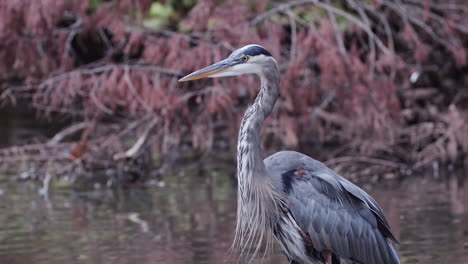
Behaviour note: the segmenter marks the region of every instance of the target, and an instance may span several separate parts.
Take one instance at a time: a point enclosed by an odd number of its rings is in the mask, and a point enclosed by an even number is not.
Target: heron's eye
[[[241,59],[245,62],[247,62],[249,59],[249,57],[244,55],[244,56],[241,57]]]

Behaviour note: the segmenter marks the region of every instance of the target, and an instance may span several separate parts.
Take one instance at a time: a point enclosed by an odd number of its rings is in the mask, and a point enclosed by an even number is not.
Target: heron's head
[[[208,77],[212,78],[217,77],[234,76],[244,74],[260,74],[262,70],[270,66],[277,67],[276,62],[270,53],[260,45],[252,44],[243,47],[231,53],[229,57],[221,61],[194,72],[180,79],[179,82],[194,80]]]

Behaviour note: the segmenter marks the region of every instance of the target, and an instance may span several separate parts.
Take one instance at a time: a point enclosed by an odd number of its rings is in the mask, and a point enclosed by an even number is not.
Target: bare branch
[[[349,61],[347,57],[347,52],[345,47],[344,42],[342,38],[341,33],[337,25],[335,14],[329,10],[327,10],[327,13],[332,23],[335,35],[335,39],[338,45],[339,49],[339,51],[345,60],[346,61],[349,63]],[[330,2],[331,1],[327,0],[327,3],[330,4]]]
[[[66,137],[71,135],[79,131],[84,129],[89,125],[88,122],[79,122],[68,127],[59,132],[51,139],[47,142],[47,145],[54,145],[60,142]]]
[[[143,99],[139,94],[136,89],[130,77],[129,71],[129,67],[127,65],[125,66],[124,67],[124,79],[130,89],[132,93],[136,99],[148,112],[152,112],[153,110]]]
[[[92,89],[90,93],[90,97],[98,108],[105,113],[109,115],[111,115],[114,113],[113,110],[110,109],[104,105],[96,95],[96,91],[102,83],[102,77],[99,77],[97,81],[95,81],[95,82]]]
[[[373,79],[375,73],[376,55],[376,51],[375,42],[369,37],[368,41],[368,45],[370,50],[370,56],[369,61],[370,65],[369,76],[370,79]],[[369,28],[371,27],[371,23],[363,8],[359,2],[352,0],[347,0],[350,5],[356,10],[364,22]]]
[[[388,167],[397,169],[402,167],[403,164],[398,163],[386,160],[368,157],[360,156],[361,157],[346,156],[342,156],[344,157],[333,158],[326,161],[325,160],[325,164],[328,166],[335,166],[339,164],[346,163],[356,163],[358,162],[372,164]]]
[[[117,160],[125,158],[134,158],[141,148],[145,143],[146,142],[150,132],[154,128],[158,121],[158,119],[154,118],[146,127],[144,131],[132,147],[123,153],[118,153],[113,156],[114,160]]]
[[[292,60],[296,55],[296,51],[297,43],[296,45],[297,39],[297,28],[294,16],[292,11],[290,10],[285,11],[285,12],[288,16],[291,28],[291,41],[290,56],[290,60]]]

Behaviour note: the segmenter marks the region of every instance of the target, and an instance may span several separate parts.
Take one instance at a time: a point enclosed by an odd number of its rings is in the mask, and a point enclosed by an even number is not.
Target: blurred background
[[[462,0],[309,0],[287,1],[263,0],[247,1],[209,0],[5,0],[0,2],[0,263],[208,263],[233,263],[237,258],[228,251],[232,241],[236,210],[235,162],[237,134],[243,113],[259,91],[259,80],[253,76],[205,80],[178,84],[179,77],[224,58],[241,46],[254,43],[264,46],[278,61],[282,74],[281,97],[262,131],[264,151],[267,155],[283,149],[298,150],[323,162],[366,190],[381,204],[393,230],[401,244],[397,247],[402,263],[468,263],[468,187],[465,182],[468,164],[468,3]],[[264,263],[288,263],[278,248],[264,256]]]

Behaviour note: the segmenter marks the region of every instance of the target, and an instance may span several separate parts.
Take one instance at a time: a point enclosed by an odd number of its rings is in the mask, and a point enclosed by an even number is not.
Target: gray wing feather
[[[276,187],[284,191],[292,214],[301,229],[310,235],[314,248],[318,250],[328,249],[332,251],[342,259],[344,263],[371,263],[394,264],[400,263],[396,254],[388,239],[396,240],[391,232],[387,221],[376,201],[364,191],[349,181],[343,178],[321,163],[301,153],[290,151],[281,151],[267,158],[264,162]],[[285,185],[284,178],[287,172],[304,169],[302,177],[287,176],[293,178]]]

